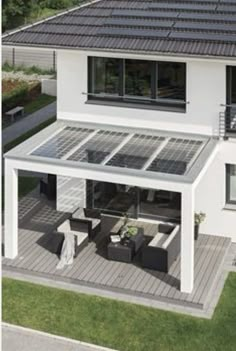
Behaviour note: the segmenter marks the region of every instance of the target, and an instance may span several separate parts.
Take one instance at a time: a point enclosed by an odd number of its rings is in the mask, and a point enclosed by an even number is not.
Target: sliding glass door
[[[137,218],[137,188],[124,185],[105,182],[97,182],[93,181],[95,182],[91,182],[90,189],[89,203],[91,207],[102,210],[105,213],[121,216],[126,213],[133,218]]]
[[[114,215],[121,216],[126,213],[132,218],[141,218],[166,220],[180,222],[181,200],[181,195],[178,193],[159,190],[144,189],[130,186],[105,182],[87,181],[87,206],[93,208],[100,209],[102,212]]]
[[[172,192],[160,190],[144,189],[140,189],[139,213],[139,217],[145,218],[165,220],[173,221],[178,222],[180,221],[181,211],[181,194],[176,192]]]

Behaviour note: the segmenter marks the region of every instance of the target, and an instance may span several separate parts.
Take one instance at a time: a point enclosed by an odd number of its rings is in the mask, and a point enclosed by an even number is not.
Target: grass
[[[9,279],[3,279],[3,320],[6,322],[92,343],[109,347],[124,351],[235,351],[236,341],[236,273],[230,273],[226,283],[219,303],[212,320],[207,320],[154,309],[118,301],[61,290]]]
[[[35,74],[40,75],[55,75],[55,71],[52,69],[43,69],[37,66],[25,67],[27,66],[21,65],[14,66],[6,62],[5,62],[2,67],[2,71],[7,72],[19,72],[19,71],[23,72],[27,75],[31,75]]]
[[[24,108],[25,110],[25,114],[31,114],[42,108],[55,101],[56,99],[55,97],[44,94],[41,94],[35,99],[31,101],[26,104],[25,104]]]
[[[3,148],[3,152],[5,153],[11,149],[24,141],[40,131],[56,121],[56,117],[55,116],[40,124],[36,127],[25,133],[4,146]]]

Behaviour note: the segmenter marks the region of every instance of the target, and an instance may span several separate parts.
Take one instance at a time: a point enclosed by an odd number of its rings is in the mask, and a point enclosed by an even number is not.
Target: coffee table
[[[128,245],[130,244],[125,245],[120,243],[112,243],[112,242],[108,244],[108,259],[111,260],[129,263],[133,261],[132,260],[134,253],[134,249],[133,245]]]

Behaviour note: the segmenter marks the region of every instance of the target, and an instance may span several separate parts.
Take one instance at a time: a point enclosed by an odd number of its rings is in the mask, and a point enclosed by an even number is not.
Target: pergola
[[[159,131],[130,128],[98,124],[71,122],[59,120],[53,124],[10,151],[5,156],[5,256],[14,259],[18,253],[18,170],[32,171],[76,178],[116,183],[154,189],[159,189],[181,193],[181,277],[181,284],[180,288],[182,292],[190,293],[193,289],[194,279],[194,199],[196,187],[217,152],[218,146],[217,140],[199,135],[174,133]]]

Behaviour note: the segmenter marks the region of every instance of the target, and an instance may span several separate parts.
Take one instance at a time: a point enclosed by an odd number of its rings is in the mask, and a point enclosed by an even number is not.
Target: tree
[[[30,15],[31,12],[33,7],[37,4],[37,1],[33,0],[3,0],[2,3],[2,19],[3,31],[19,26],[25,23],[26,18]]]

